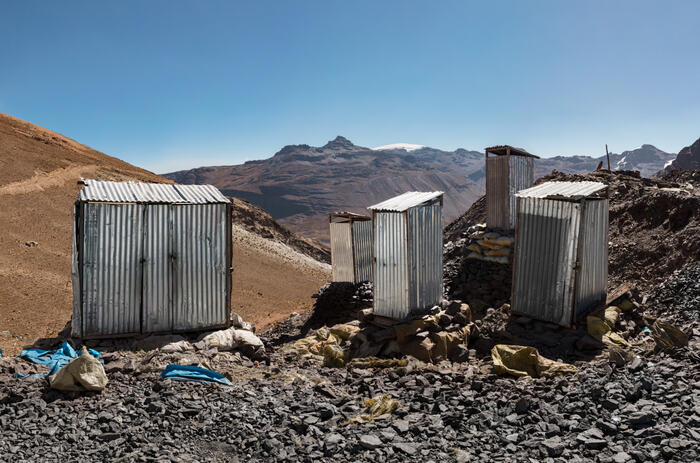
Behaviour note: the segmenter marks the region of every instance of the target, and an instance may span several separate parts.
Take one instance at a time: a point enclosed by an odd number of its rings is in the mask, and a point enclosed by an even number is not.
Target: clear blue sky
[[[115,1],[55,2],[3,1],[0,16],[0,111],[60,132],[102,151],[158,172],[214,164],[234,164],[271,155],[286,144],[320,145],[340,134],[365,147],[405,141],[445,149],[479,149],[492,144],[513,143],[545,156],[582,154],[601,155],[607,142],[615,153],[647,143],[674,153],[700,136],[700,1],[366,1],[297,1],[272,2],[156,1],[139,2]]]

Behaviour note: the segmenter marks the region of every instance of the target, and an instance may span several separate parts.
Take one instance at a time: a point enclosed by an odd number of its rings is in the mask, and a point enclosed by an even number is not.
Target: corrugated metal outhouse
[[[515,193],[532,185],[534,181],[534,159],[540,158],[521,149],[506,145],[485,148],[486,176],[487,227],[496,229],[511,230],[515,228]]]
[[[547,182],[517,193],[517,219],[511,307],[513,312],[568,327],[606,300],[608,268],[608,199],[603,195],[606,185],[598,182]]]
[[[356,283],[372,280],[372,225],[370,217],[346,212],[329,213],[332,271],[332,282],[349,282]]]
[[[394,318],[405,318],[410,312],[430,308],[440,302],[442,295],[443,266],[442,261],[442,212],[443,192],[409,192],[369,207],[372,212],[374,264],[374,314]]]
[[[72,334],[77,337],[88,338],[127,336],[145,333],[191,331],[225,327],[229,325],[232,261],[231,202],[211,185],[177,185],[83,180],[85,186],[80,192],[74,210],[72,278],[74,299]]]

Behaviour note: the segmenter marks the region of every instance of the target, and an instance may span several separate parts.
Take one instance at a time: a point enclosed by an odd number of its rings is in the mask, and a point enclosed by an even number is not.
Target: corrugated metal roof
[[[367,209],[378,211],[378,210],[387,211],[401,212],[413,207],[418,206],[426,202],[442,196],[444,193],[440,191],[433,192],[408,192],[369,207]]]
[[[554,181],[543,183],[533,187],[519,191],[516,195],[517,197],[532,198],[555,198],[578,199],[587,197],[604,189],[608,186],[599,182],[586,181],[578,182],[569,182]]]
[[[80,192],[78,197],[79,201],[90,202],[146,203],[208,204],[213,203],[229,203],[229,201],[218,189],[211,185],[182,185],[147,183],[129,181],[125,182],[120,182],[96,180],[83,180],[85,186]]]

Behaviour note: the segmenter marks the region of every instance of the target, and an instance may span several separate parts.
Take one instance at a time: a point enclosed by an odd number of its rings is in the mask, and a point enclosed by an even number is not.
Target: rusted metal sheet
[[[486,157],[486,185],[487,207],[487,227],[508,230],[514,229],[516,217],[516,202],[515,195],[518,191],[531,186],[534,180],[534,156],[506,155]]]
[[[227,208],[225,204],[208,204],[195,206],[172,205],[173,233],[172,237],[173,259],[173,331],[185,331],[226,326],[228,322],[228,289],[227,278],[229,274],[227,266],[230,239],[226,234]]]
[[[374,265],[374,313],[381,316],[396,318],[404,318],[410,310],[409,283],[409,264],[407,236],[408,227],[407,214],[392,212],[373,212]]]
[[[598,305],[605,303],[607,295],[609,226],[608,199],[591,199],[583,201],[581,232],[579,243],[579,270],[577,276],[575,302],[576,306],[575,319],[579,319]]]
[[[80,314],[82,328],[81,335],[86,338],[118,335],[135,334],[140,332],[141,313],[141,296],[143,220],[144,205],[136,204],[118,204],[82,203],[82,221],[83,228],[81,266],[82,276]]]
[[[514,273],[511,307],[513,312],[523,314],[534,318],[567,326],[571,323],[573,308],[574,280],[579,231],[580,207],[579,203],[542,199],[518,198],[518,224],[516,238]]]
[[[408,209],[409,221],[409,238],[411,273],[410,310],[419,310],[429,308],[439,303],[442,296],[443,267],[442,260],[443,255],[442,224],[442,206],[438,203]]]
[[[353,252],[352,222],[336,222],[330,223],[331,258],[332,268],[332,281],[337,282],[355,282],[355,276]]]
[[[372,246],[372,222],[368,220],[366,221],[352,221],[352,231],[355,283],[365,281],[373,281]]]
[[[509,165],[507,156],[486,157],[486,191],[487,213],[487,225],[489,228],[508,229],[510,221],[509,218],[510,205],[509,200]]]
[[[143,308],[142,331],[146,333],[159,332],[166,332],[173,329],[172,301],[172,266],[171,259],[172,251],[173,221],[171,215],[171,204],[149,204],[145,209],[143,272]]]

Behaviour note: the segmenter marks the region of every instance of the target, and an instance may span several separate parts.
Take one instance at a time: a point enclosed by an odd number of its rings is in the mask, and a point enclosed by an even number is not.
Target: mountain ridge
[[[338,210],[366,213],[367,206],[409,190],[445,190],[445,222],[458,217],[483,193],[485,174],[483,152],[461,148],[449,151],[423,146],[408,150],[401,144],[383,145],[380,150],[357,145],[341,134],[319,147],[304,144],[286,145],[268,158],[235,165],[202,167],[162,174],[179,183],[212,183],[228,195],[240,197],[267,210],[284,225],[305,236],[327,242],[328,238],[326,214]],[[672,155],[647,144],[636,149],[610,155],[612,168],[620,164],[627,170],[638,166],[644,175],[650,175],[661,169]],[[569,173],[591,172],[602,160],[606,166],[606,157],[574,156],[556,156],[537,160],[535,166],[535,178],[548,174],[553,170]]]

